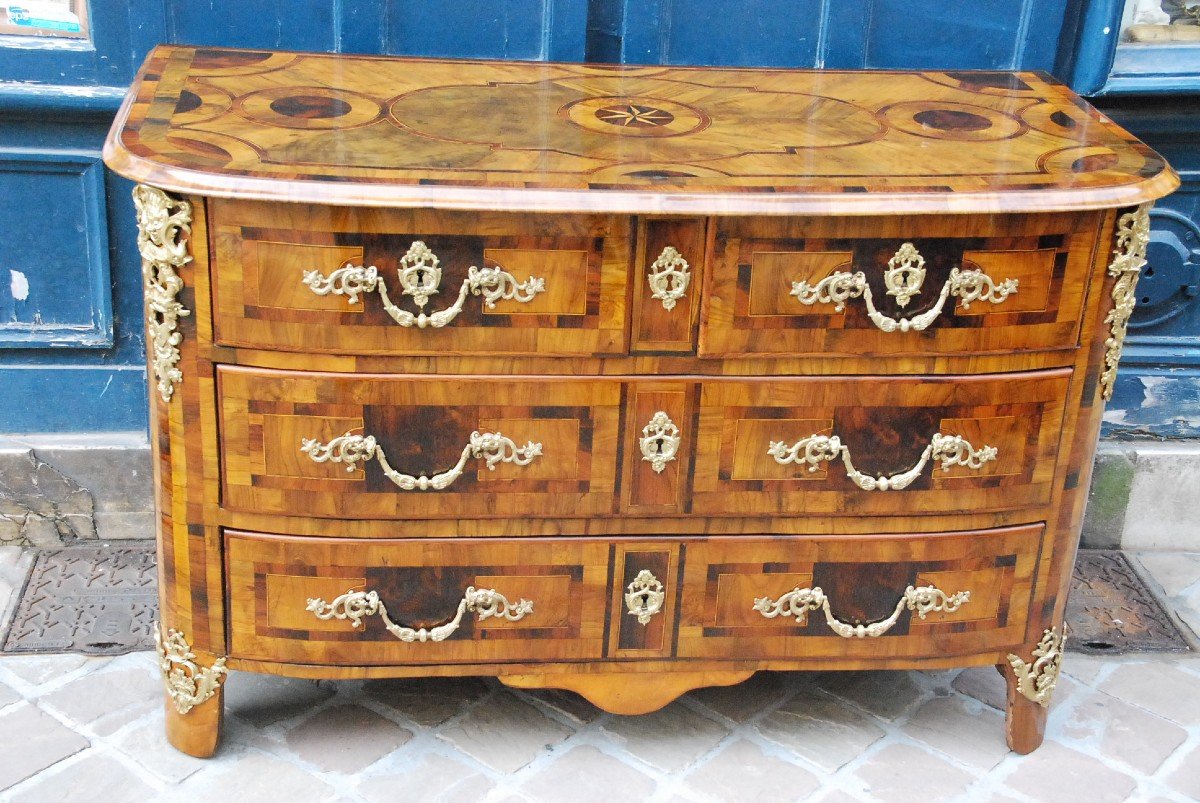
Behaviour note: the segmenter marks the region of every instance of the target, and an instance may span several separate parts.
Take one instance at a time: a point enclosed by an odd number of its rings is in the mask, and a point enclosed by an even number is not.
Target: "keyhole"
[[[417,285],[424,285],[424,272],[422,268],[418,268],[416,272]]]
[[[664,439],[661,437],[655,439],[655,450],[656,454],[662,454],[664,443]]]

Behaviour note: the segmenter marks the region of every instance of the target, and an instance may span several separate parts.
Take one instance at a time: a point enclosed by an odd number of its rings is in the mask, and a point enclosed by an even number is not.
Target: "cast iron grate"
[[[1118,550],[1080,550],[1074,570],[1072,588],[1067,607],[1067,649],[1088,654],[1116,654],[1130,652],[1186,652],[1190,648],[1170,615],[1140,577],[1127,557]]]
[[[154,545],[130,546],[86,546],[42,551],[35,558],[3,642],[3,653],[75,652],[93,655],[113,655],[153,648],[153,624],[157,617],[157,578]]]

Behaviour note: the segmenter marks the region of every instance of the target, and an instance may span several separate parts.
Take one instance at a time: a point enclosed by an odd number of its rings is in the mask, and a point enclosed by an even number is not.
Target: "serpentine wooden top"
[[[409,59],[162,46],[151,52],[108,137],[104,159],[115,171],[134,180],[178,192],[290,202],[534,211],[686,212],[704,214],[845,214],[1022,211],[1126,206],[1161,197],[1179,184],[1165,160],[1043,73],[802,71]]]

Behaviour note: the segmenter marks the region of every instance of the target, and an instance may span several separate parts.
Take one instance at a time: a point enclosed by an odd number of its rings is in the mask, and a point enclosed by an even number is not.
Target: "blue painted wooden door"
[[[101,144],[118,105],[145,53],[160,41],[240,47],[518,59],[583,60],[588,3],[581,0],[270,0],[133,0],[127,3],[92,1],[89,11],[91,36],[86,40],[0,36],[0,432],[138,430],[148,424],[140,277],[129,183],[107,172],[100,161]]]
[[[826,68],[1043,69],[1094,86],[1112,55],[1087,32],[1115,25],[1122,0],[977,0],[971,4],[928,0],[276,0],[131,0],[125,3],[91,0],[89,40],[20,39],[0,36],[0,432],[121,430],[145,428],[146,410],[140,279],[128,183],[103,170],[99,149],[121,97],[146,52],[158,42],[350,52],[493,58]],[[1161,434],[1200,435],[1200,307],[1195,290],[1200,264],[1192,237],[1200,237],[1200,153],[1196,146],[1200,109],[1167,115],[1141,132],[1144,115],[1128,122],[1187,170],[1185,191],[1165,202],[1156,218],[1150,269],[1142,284],[1146,300],[1131,329],[1130,365],[1122,374],[1110,427]],[[1191,403],[1199,420],[1171,415]],[[1164,118],[1172,134],[1153,139]]]
[[[607,16],[593,20],[592,57],[629,63],[701,64],[812,67],[835,69],[886,68],[911,69],[1054,69],[1069,0],[976,0],[967,4],[940,0],[727,0],[620,0],[614,3],[598,3],[607,8]]]

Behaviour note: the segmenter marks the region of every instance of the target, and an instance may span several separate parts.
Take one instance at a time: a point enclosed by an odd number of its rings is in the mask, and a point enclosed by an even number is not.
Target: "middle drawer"
[[[507,378],[321,374],[222,366],[218,368],[223,505],[245,512],[347,519],[590,517],[608,515],[892,515],[999,512],[1035,507],[1050,501],[1069,370],[963,377],[724,379],[511,377]]]

